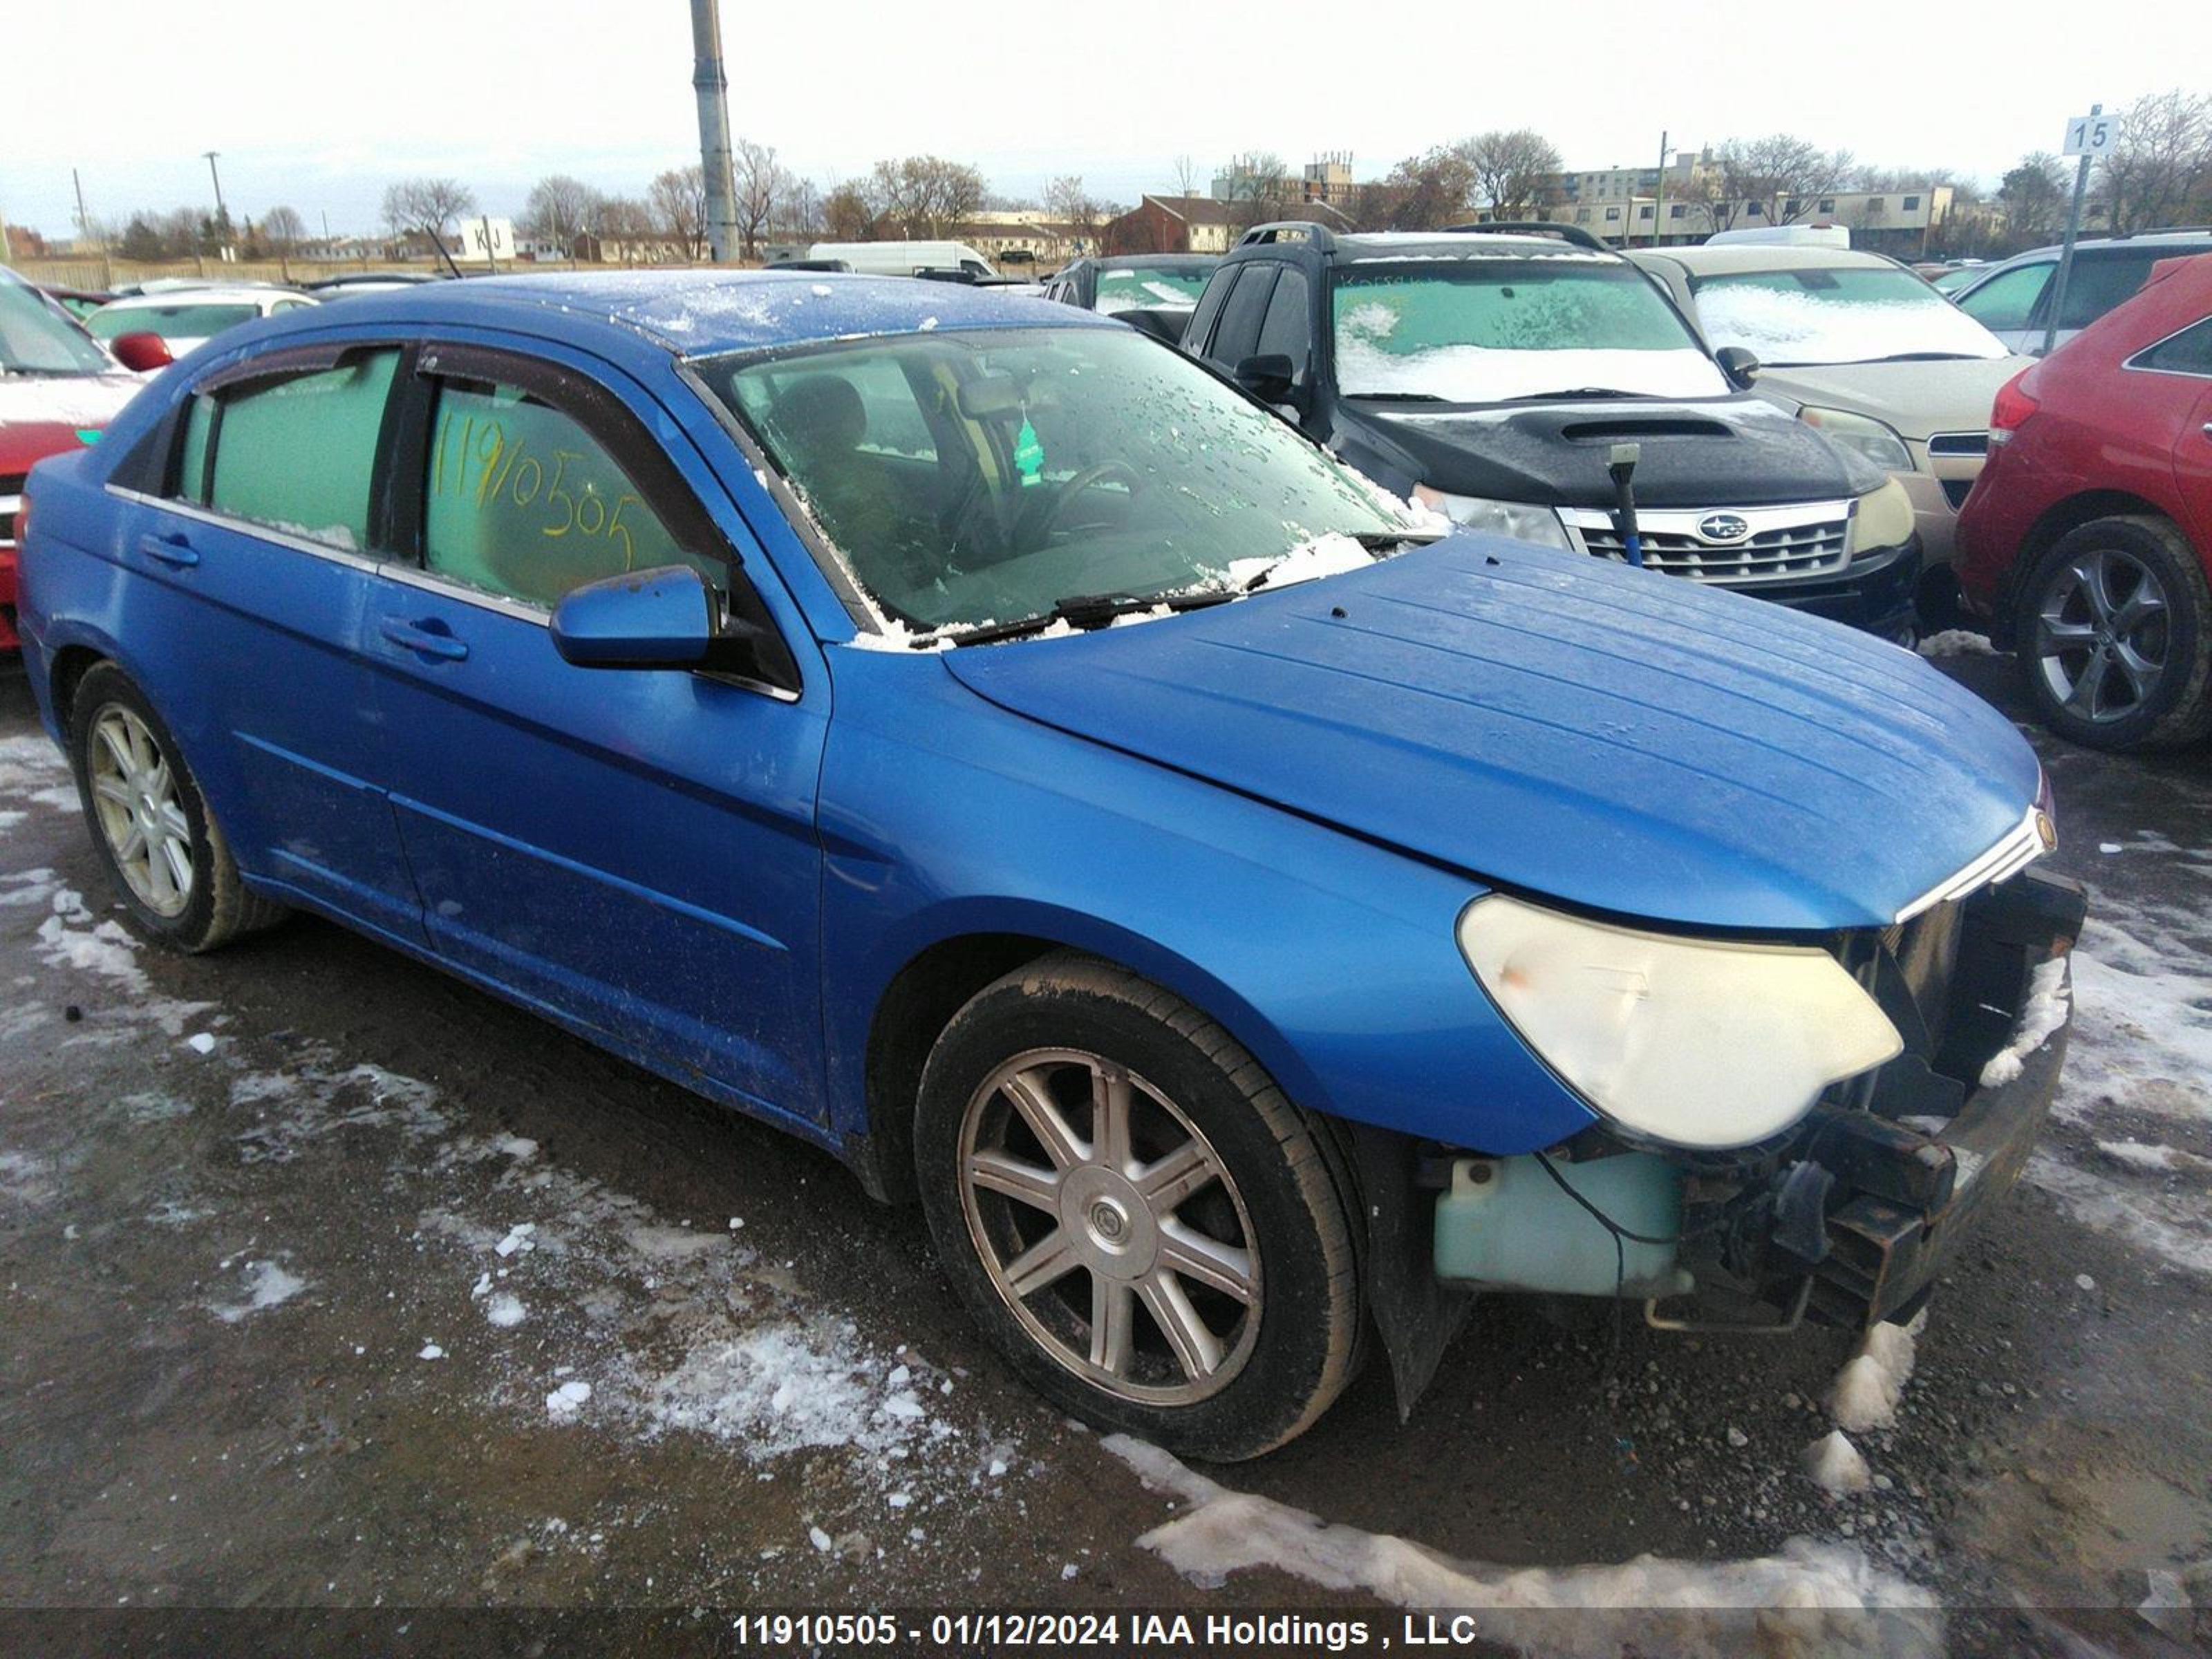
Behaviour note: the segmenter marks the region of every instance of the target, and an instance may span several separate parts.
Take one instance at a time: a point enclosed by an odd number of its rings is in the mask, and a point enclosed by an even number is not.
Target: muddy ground
[[[1895,1650],[2179,1653],[2211,1639],[2212,1478],[2212,756],[2114,761],[2039,739],[2059,793],[2063,866],[2092,884],[2071,1077],[2043,1156],[1938,1295],[1895,1425],[1855,1437],[1877,1481],[1861,1497],[1832,1498],[1799,1472],[1848,1343],[1838,1334],[1691,1339],[1499,1298],[1480,1306],[1410,1423],[1374,1366],[1314,1431],[1262,1462],[1206,1472],[1246,1505],[1172,1476],[1145,1482],[1125,1455],[1040,1406],[976,1340],[933,1265],[918,1213],[878,1208],[831,1158],[694,1098],[435,972],[307,918],[214,957],[181,961],[135,945],[112,920],[67,776],[14,665],[0,672],[0,1601],[23,1645],[83,1640],[21,1618],[23,1608],[474,1607],[702,1609],[836,1605],[1384,1608],[1534,1583],[1508,1572],[1663,1558],[1707,1589],[1759,1563],[1929,1607],[1875,1644]],[[1504,1620],[1483,1633],[1563,1650],[1611,1638]],[[1219,1543],[1278,1523],[1307,1530],[1245,1566]],[[1942,665],[2003,702],[2004,664],[1972,655]],[[1558,1595],[1617,1581],[1567,1573]]]

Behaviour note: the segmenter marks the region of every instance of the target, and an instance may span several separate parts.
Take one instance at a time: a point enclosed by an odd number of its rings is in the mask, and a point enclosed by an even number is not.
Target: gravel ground
[[[832,1605],[1385,1608],[1476,1599],[1601,1599],[1620,1579],[1565,1571],[1658,1557],[1632,1599],[1729,1600],[1755,1570],[1900,1605],[1890,1625],[1759,1626],[1771,1651],[1878,1651],[2180,1653],[2212,1639],[2212,855],[2209,757],[2115,761],[2041,742],[2059,795],[2063,866],[2094,888],[2070,1079],[2043,1155],[1941,1291],[1893,1425],[1854,1435],[1872,1484],[1839,1499],[1801,1472],[1804,1449],[1826,1436],[1844,1337],[1669,1337],[1598,1310],[1495,1299],[1480,1306],[1413,1420],[1401,1425],[1378,1367],[1305,1437],[1256,1465],[1165,1471],[1046,1412],[977,1343],[932,1264],[918,1215],[878,1208],[830,1158],[690,1097],[434,972],[309,919],[211,957],[181,961],[137,947],[112,919],[67,778],[12,667],[0,690],[0,1608],[456,1607],[694,1609]],[[1558,1650],[1614,1651],[1614,1632],[1495,1615],[1484,1634]],[[1942,666],[2003,702],[2006,664],[1961,654]],[[1666,1630],[1623,1635],[1652,1652],[1695,1650]]]

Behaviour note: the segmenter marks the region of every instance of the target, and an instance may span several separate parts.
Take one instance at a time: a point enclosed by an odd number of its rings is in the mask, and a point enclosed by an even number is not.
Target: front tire
[[[1352,1378],[1362,1310],[1349,1219],[1319,1127],[1289,1102],[1243,1047],[1194,1007],[1118,967],[1073,953],[1058,953],[1009,975],[970,1000],[941,1036],[924,1073],[917,1121],[916,1158],[924,1205],[941,1261],[976,1320],[1038,1392],[1085,1420],[1204,1459],[1255,1456],[1295,1437],[1320,1416]]]
[[[2197,553],[2178,527],[2160,517],[2127,516],[2095,520],[2067,533],[2038,561],[2020,590],[2015,655],[2025,690],[2045,723],[2061,736],[2087,746],[2112,750],[2177,746],[2194,742],[2212,731],[2212,593]]]
[[[71,702],[70,753],[90,836],[133,930],[155,943],[187,954],[214,950],[239,935],[283,919],[283,908],[246,890],[223,834],[172,735],[147,698],[114,664],[103,661],[85,673]]]

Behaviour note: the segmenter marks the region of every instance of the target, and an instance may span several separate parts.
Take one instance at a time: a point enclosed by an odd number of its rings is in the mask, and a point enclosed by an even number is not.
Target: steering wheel
[[[1060,486],[1037,523],[1039,541],[1048,538],[1058,526],[1065,510],[1080,494],[1102,483],[1117,477],[1124,480],[1132,493],[1140,487],[1140,480],[1132,467],[1120,460],[1107,460],[1080,470]]]

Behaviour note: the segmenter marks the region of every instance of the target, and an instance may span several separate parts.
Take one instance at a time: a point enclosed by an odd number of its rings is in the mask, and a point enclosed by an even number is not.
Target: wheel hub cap
[[[1252,1352],[1261,1306],[1259,1265],[1249,1216],[1225,1166],[1185,1115],[1155,1089],[1101,1057],[1076,1051],[1031,1051],[1000,1067],[971,1100],[962,1125],[963,1207],[973,1243],[994,1286],[1031,1338],[1059,1364],[1116,1396],[1157,1404],[1191,1404],[1224,1388]]]

